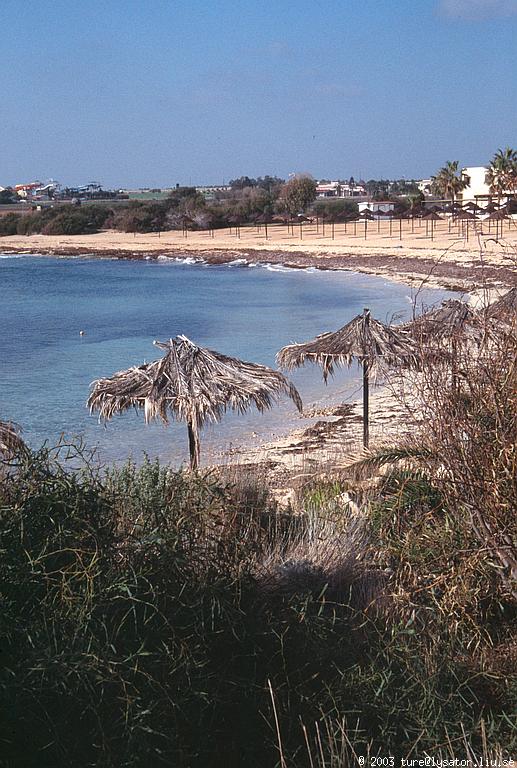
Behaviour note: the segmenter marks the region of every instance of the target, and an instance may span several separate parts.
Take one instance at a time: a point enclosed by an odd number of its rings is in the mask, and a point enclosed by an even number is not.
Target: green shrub
[[[9,213],[3,216],[0,216],[0,236],[6,236],[13,235],[17,234],[18,227],[18,223],[21,217],[20,214],[13,213]]]
[[[277,712],[286,766],[310,766],[302,725],[313,745],[318,727],[329,729],[320,746],[324,754],[332,755],[334,723],[345,722],[355,750],[406,756],[416,743],[430,750],[464,732],[477,744],[482,719],[495,742],[515,745],[516,686],[511,690],[511,676],[472,666],[467,637],[449,630],[437,607],[429,602],[416,619],[391,610],[362,614],[348,602],[348,582],[336,586],[335,575],[343,524],[315,526],[314,515],[280,516],[266,494],[250,480],[223,482],[211,473],[176,472],[149,461],[140,467],[130,464],[100,476],[87,466],[68,470],[47,451],[22,457],[0,483],[0,577],[2,666],[0,670],[0,764],[5,768],[41,766],[190,766],[274,766],[280,763],[273,705]],[[332,567],[311,557],[314,551],[325,553],[324,531],[331,530],[335,554]],[[311,493],[312,502],[338,510],[333,488]],[[408,526],[430,493],[406,489],[406,497],[421,499],[404,514]],[[385,513],[378,509],[376,528],[393,547]],[[393,508],[397,487],[386,487],[381,503]],[[432,613],[427,632],[424,616]]]

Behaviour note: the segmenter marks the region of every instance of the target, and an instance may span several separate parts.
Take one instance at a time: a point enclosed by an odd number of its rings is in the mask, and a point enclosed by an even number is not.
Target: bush
[[[6,236],[13,235],[17,234],[18,228],[18,224],[21,217],[20,214],[10,213],[0,217],[0,236]]]
[[[516,747],[511,721],[517,689],[496,673],[471,668],[461,634],[443,630],[447,623],[430,603],[417,620],[388,611],[362,611],[356,583],[373,578],[365,547],[367,529],[340,509],[335,493],[311,494],[311,517],[278,514],[263,489],[247,479],[231,486],[212,475],[175,472],[149,461],[139,468],[130,463],[101,477],[86,465],[81,470],[69,471],[47,451],[22,457],[0,485],[0,586],[3,665],[0,674],[0,741],[3,766],[185,766],[275,766],[279,758],[273,704],[277,712],[285,766],[310,766],[303,727],[309,744],[317,743],[317,728],[326,729],[319,751],[330,760],[339,728],[344,726],[356,753],[407,755],[416,743],[425,750],[465,733],[475,741],[483,718],[494,740]],[[392,510],[400,492],[396,484],[385,488],[382,503]],[[376,531],[387,531],[382,512],[378,510]],[[426,613],[432,614],[432,634],[426,631]],[[427,504],[428,492],[421,490],[418,503]]]
[[[62,235],[89,234],[95,232],[104,225],[113,214],[112,210],[106,206],[96,205],[86,205],[79,207],[71,205],[60,205],[51,208],[47,208],[18,217],[17,226],[17,233],[21,235],[28,235],[39,233],[50,235]]]

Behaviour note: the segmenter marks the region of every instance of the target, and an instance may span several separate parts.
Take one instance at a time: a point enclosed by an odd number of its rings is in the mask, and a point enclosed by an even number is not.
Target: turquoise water
[[[282,346],[343,325],[367,305],[379,319],[410,315],[413,295],[409,287],[380,278],[347,272],[327,272],[244,265],[209,266],[172,260],[134,261],[4,255],[0,255],[1,330],[0,345],[0,417],[20,423],[27,441],[35,448],[47,440],[54,445],[61,434],[83,436],[89,446],[96,446],[102,461],[120,460],[131,454],[138,461],[144,452],[178,463],[186,459],[186,441],[184,425],[144,425],[142,415],[130,411],[104,426],[84,407],[91,381],[160,355],[152,345],[153,338],[163,340],[181,333],[200,344],[237,357],[274,366],[275,352]],[[229,447],[251,442],[260,443],[301,424],[289,399],[267,414],[227,415],[221,424],[206,429],[202,440],[203,457],[207,462]],[[359,372],[356,368],[338,373],[328,388],[323,385],[319,369],[308,366],[292,375],[306,406],[325,405],[358,395]],[[444,291],[428,290],[418,296],[428,305],[451,295]]]

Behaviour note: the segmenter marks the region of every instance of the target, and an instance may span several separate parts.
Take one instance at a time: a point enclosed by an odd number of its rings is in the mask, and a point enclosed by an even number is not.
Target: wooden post
[[[366,218],[365,219],[365,230],[364,235],[365,241],[367,238],[367,226],[368,222]]]
[[[366,450],[369,445],[369,365],[367,359],[363,359],[362,363],[363,371],[363,445]],[[364,308],[363,314],[365,326],[365,336],[367,336],[370,316],[370,312],[368,308]]]
[[[369,368],[367,360],[363,360],[362,364],[363,368],[363,445],[366,450],[369,445]]]
[[[190,469],[193,471],[197,470],[199,466],[200,456],[200,446],[199,435],[197,426],[194,422],[188,421],[187,423],[189,444],[190,464]]]
[[[402,240],[402,217],[400,217],[399,220],[399,239]]]
[[[334,224],[335,224],[333,220],[332,222],[332,240],[334,240]]]

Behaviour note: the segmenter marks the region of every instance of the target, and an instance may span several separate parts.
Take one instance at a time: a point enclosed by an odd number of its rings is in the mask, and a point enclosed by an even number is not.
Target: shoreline
[[[487,285],[496,288],[510,287],[517,284],[517,247],[512,244],[486,242],[467,248],[463,240],[445,244],[407,245],[390,242],[379,244],[342,244],[332,241],[324,245],[307,237],[307,242],[298,241],[276,242],[263,239],[255,242],[253,233],[245,232],[239,240],[234,236],[221,238],[224,242],[217,243],[204,232],[192,232],[185,239],[179,232],[163,233],[161,238],[155,234],[132,237],[111,230],[92,235],[60,236],[33,235],[29,236],[10,236],[0,238],[0,252],[18,254],[64,257],[103,258],[126,260],[148,260],[190,258],[196,262],[212,265],[224,265],[240,259],[243,264],[270,264],[295,269],[313,268],[326,271],[351,271],[379,276],[405,284],[440,288],[469,293]]]
[[[67,239],[45,236],[18,237],[16,243],[6,241],[16,238],[0,238],[0,253],[48,256],[130,260],[170,260],[218,266],[238,262],[243,266],[256,264],[281,266],[292,269],[316,269],[324,271],[351,271],[378,276],[409,285],[458,291],[474,295],[481,285],[496,289],[517,285],[517,270],[504,261],[500,254],[475,259],[472,252],[423,249],[417,253],[414,248],[390,247],[378,248],[362,246],[352,253],[348,248],[325,248],[306,245],[301,249],[299,243],[290,250],[266,243],[257,249],[237,240],[231,243],[231,247],[214,247],[213,243],[200,245],[198,232],[196,241],[165,245],[155,236],[150,249],[146,236],[139,236],[138,248],[114,247],[106,236],[101,248],[98,236],[75,236]],[[296,429],[286,423],[288,431],[268,442],[257,445],[244,443],[232,449],[221,450],[210,465],[238,467],[257,465],[265,468],[281,498],[284,489],[291,486],[291,479],[316,471],[320,472],[351,454],[361,450],[361,403],[359,398],[323,408],[315,406],[305,416],[310,422]],[[408,407],[389,381],[371,395],[372,410],[371,431],[373,444],[390,441],[407,432],[418,421],[418,409]],[[59,240],[43,247],[44,239]],[[87,238],[97,238],[95,243]]]

